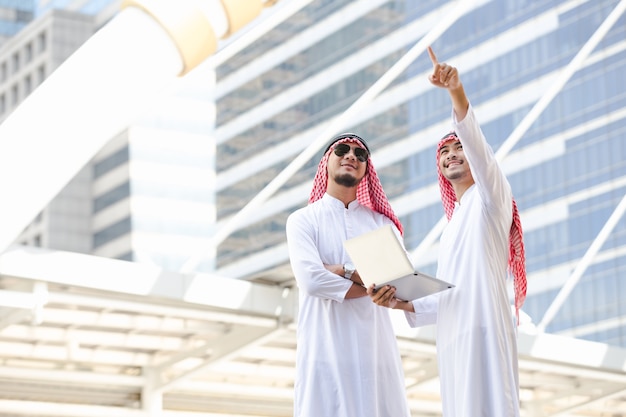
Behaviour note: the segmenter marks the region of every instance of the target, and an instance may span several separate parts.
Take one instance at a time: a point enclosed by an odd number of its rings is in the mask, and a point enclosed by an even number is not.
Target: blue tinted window
[[[103,159],[94,165],[94,177],[98,178],[102,176],[108,172],[123,164],[127,163],[129,159],[129,151],[128,146],[126,146],[107,157]]]
[[[129,182],[124,182],[126,183],[122,184],[94,199],[93,209],[94,213],[96,213],[116,203],[117,202],[127,198],[130,196],[130,186]]]
[[[113,240],[126,234],[130,233],[131,229],[131,221],[130,217],[128,217],[115,223],[102,230],[95,233],[93,237],[93,247],[97,248]]]

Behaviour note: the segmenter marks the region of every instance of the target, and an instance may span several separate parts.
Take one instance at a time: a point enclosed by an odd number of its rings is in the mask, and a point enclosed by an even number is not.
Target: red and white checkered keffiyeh
[[[392,220],[403,236],[403,227],[399,219],[395,214],[387,198],[370,157],[367,162],[366,172],[364,177],[359,183],[357,187],[357,199],[359,203],[375,211],[384,215]],[[319,163],[309,200],[309,204],[321,199],[326,192],[328,181],[328,176],[327,167],[330,154],[334,149],[337,144],[349,142],[357,144],[366,149],[368,148],[361,142],[357,136],[340,139],[333,143],[325,153]]]
[[[517,205],[515,200],[512,201],[513,211],[513,218],[510,231],[509,244],[509,269],[514,278],[515,303],[516,313],[519,322],[519,310],[522,306],[526,298],[527,284],[525,264],[525,252],[521,222]],[[440,141],[437,147],[437,163],[438,177],[444,211],[448,220],[452,217],[456,200],[456,195],[450,181],[445,178],[442,173],[439,164],[439,151],[441,147],[445,142],[458,139],[455,133],[452,132]]]

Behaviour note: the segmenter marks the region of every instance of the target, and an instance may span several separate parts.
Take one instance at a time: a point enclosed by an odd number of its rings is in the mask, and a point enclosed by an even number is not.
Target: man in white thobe
[[[344,134],[333,138],[319,165],[308,205],[292,213],[287,220],[286,231],[291,265],[299,288],[299,304],[294,409],[294,417],[409,417],[402,364],[388,309],[374,304],[367,293],[343,246],[343,241],[391,223],[400,238],[402,226],[388,203],[372,164],[365,141],[354,134]]]
[[[506,281],[509,267],[515,279],[516,306],[519,310],[525,294],[524,251],[518,212],[512,194],[511,188],[477,122],[472,108],[466,96],[456,68],[438,62],[430,47],[429,51],[434,69],[429,81],[436,86],[448,89],[452,101],[454,132],[443,137],[437,148],[438,173],[444,209],[449,221],[440,239],[437,276],[456,285],[455,289],[409,302],[402,302],[393,298],[395,289],[387,286],[375,293],[371,287],[368,291],[377,304],[405,310],[410,326],[437,323],[436,338],[443,410],[444,417],[519,417],[519,391],[516,324],[511,311]]]

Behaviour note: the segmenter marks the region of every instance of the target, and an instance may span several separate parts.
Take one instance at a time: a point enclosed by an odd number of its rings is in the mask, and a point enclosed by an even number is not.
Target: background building
[[[96,28],[93,17],[64,10],[52,10],[51,12],[33,21],[13,37],[6,41],[0,49],[0,123],[16,108],[53,72],[88,39],[92,36]],[[22,244],[41,246],[85,253],[91,252],[91,177],[90,168],[84,168],[47,208],[41,212],[18,240]]]
[[[117,13],[121,4],[121,0],[75,0],[71,1],[63,0],[36,0],[30,2],[35,4],[35,15],[40,16],[53,9],[62,9],[77,12],[88,15],[108,15]]]
[[[438,22],[445,20],[452,2],[316,1],[217,69],[217,207],[218,221],[224,221],[237,212],[308,146],[322,128],[347,109],[412,46]],[[520,208],[525,231],[529,293],[523,310],[538,324],[625,194],[624,142],[620,137],[625,128],[626,91],[622,86],[626,60],[626,23],[622,15],[544,110],[517,141],[502,161]],[[482,123],[485,134],[496,151],[554,84],[619,2],[614,0],[590,1],[479,1],[432,45],[439,58],[460,68],[465,87]],[[447,95],[430,87],[425,78],[432,65],[424,52],[394,83],[356,116],[344,123],[341,130],[359,132],[372,147],[378,171],[392,204],[405,226],[405,243],[409,249],[417,248],[443,215],[436,180],[433,149],[437,140],[449,129],[450,108]],[[623,297],[626,291],[620,277],[626,272],[626,220],[622,216],[552,321],[547,324],[547,330],[626,347]],[[221,270],[245,278],[287,283],[291,279],[284,247],[284,223],[289,212],[305,204],[320,152],[282,186],[279,192],[219,246],[218,263]],[[435,272],[437,246],[432,243],[414,261],[423,270]]]
[[[213,122],[213,106],[210,101],[210,82],[186,91],[183,86],[173,95],[165,98],[131,126],[117,134],[81,171],[37,217],[18,239],[18,243],[127,260],[138,260],[174,270],[180,269],[188,253],[206,245],[214,223],[214,207],[213,176],[214,146],[208,139],[207,133]],[[0,68],[6,76],[0,84],[0,121],[6,117],[42,82],[119,10],[119,2],[40,2],[37,11],[39,17],[8,41],[0,51]]]
[[[2,0],[0,3],[0,45],[18,32],[33,19],[34,13],[34,0],[23,0],[19,1],[11,0]]]

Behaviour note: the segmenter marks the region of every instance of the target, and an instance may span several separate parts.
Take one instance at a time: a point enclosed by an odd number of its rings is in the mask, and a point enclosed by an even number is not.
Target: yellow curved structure
[[[179,51],[184,65],[181,76],[194,68],[217,50],[218,39],[230,36],[259,16],[265,6],[273,6],[278,0],[267,1],[257,0],[218,0],[228,27],[219,34],[213,22],[220,17],[207,15],[206,0],[124,0],[121,8],[136,7],[142,10],[158,22],[169,35]]]

